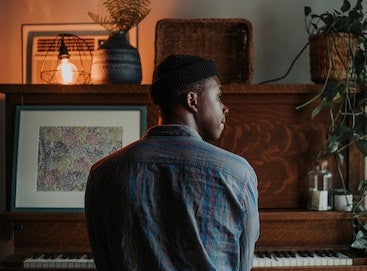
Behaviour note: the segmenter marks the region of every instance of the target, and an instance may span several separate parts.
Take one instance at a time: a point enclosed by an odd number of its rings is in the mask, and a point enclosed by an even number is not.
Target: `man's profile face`
[[[225,123],[225,116],[228,114],[229,110],[221,101],[222,89],[221,85],[217,76],[213,76],[205,80],[202,93],[198,97],[198,110],[196,119],[199,133],[205,140],[215,140],[219,139],[224,129]]]

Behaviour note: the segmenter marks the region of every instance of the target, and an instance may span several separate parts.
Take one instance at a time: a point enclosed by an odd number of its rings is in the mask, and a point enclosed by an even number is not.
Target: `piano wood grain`
[[[295,107],[314,95],[321,87],[317,85],[252,85],[230,84],[224,86],[223,101],[230,109],[226,128],[220,141],[212,143],[246,157],[258,173],[261,229],[260,238],[256,245],[257,249],[271,249],[302,248],[306,249],[321,248],[348,249],[352,239],[352,233],[349,214],[337,212],[311,212],[306,210],[306,194],[307,186],[306,175],[316,154],[323,143],[319,140],[325,136],[326,116],[322,115],[315,120],[310,119],[311,106],[302,110],[296,110]],[[0,92],[4,93],[6,98],[6,194],[7,212],[0,213],[0,239],[9,246],[5,253],[0,252],[0,265],[4,262],[17,265],[21,264],[25,257],[35,252],[67,251],[90,252],[83,213],[17,213],[9,212],[10,208],[14,138],[15,108],[19,105],[139,105],[148,107],[147,124],[149,128],[157,123],[158,108],[152,105],[149,98],[147,85],[91,85],[63,86],[7,84],[0,84]],[[353,188],[364,175],[363,159],[355,152],[348,150],[347,161],[344,170],[350,178],[348,186]],[[355,267],[330,267],[314,268],[311,270],[344,270],[353,271],[366,270],[367,266],[363,257],[356,257]],[[271,270],[293,271],[309,270],[309,268],[279,268]]]

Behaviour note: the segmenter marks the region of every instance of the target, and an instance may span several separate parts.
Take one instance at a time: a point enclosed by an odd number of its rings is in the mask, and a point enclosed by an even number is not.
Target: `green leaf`
[[[355,131],[357,134],[358,135],[362,136],[366,136],[367,132],[367,120],[366,113],[362,113],[364,114],[358,114],[360,115],[356,116],[356,120]]]
[[[90,12],[88,14],[92,19],[96,23],[101,25],[108,31],[113,33],[120,32],[126,32],[130,29],[136,25],[145,18],[150,11],[149,5],[151,0],[104,0],[103,4],[108,14],[106,17],[102,17]]]
[[[311,119],[314,119],[320,112],[325,106],[323,102],[322,102],[319,104],[312,110],[311,115]]]
[[[348,0],[344,0],[343,4],[341,8],[341,11],[344,12],[348,11],[351,7],[351,5],[349,1]]]
[[[317,24],[313,23],[310,24],[315,28],[313,29],[317,30],[319,26]]]
[[[340,151],[343,145],[343,142],[348,142],[349,140],[353,135],[352,129],[350,127],[343,125],[337,127],[336,128],[333,133],[328,136],[327,140],[326,151],[329,153],[334,154],[336,153],[341,154]],[[342,159],[339,160],[342,161]]]
[[[336,136],[330,136],[328,139],[327,147],[326,147],[328,152],[330,153],[334,153],[338,151],[340,144],[341,146],[340,139]]]
[[[306,17],[310,14],[311,14],[312,11],[310,6],[305,6],[304,9],[304,14]]]
[[[340,152],[336,152],[337,158],[339,162],[340,160],[340,164],[344,164],[345,159],[344,155]]]
[[[355,143],[357,147],[361,152],[364,156],[367,156],[367,141],[366,139],[362,140],[355,139]]]
[[[322,92],[321,99],[326,99],[326,101],[333,101],[339,94],[343,93],[346,86],[344,85],[346,84],[336,81],[329,80],[324,87],[323,94]]]
[[[361,249],[366,249],[367,247],[367,240],[363,238],[358,238],[360,239],[357,239],[353,242],[351,246],[352,248]]]
[[[334,132],[334,137],[340,138],[339,139],[340,141],[344,141],[347,140],[353,136],[353,132],[351,128],[350,127],[345,125],[340,125],[342,126],[337,127]]]
[[[355,237],[355,239],[353,243],[351,245],[352,248],[361,249],[367,250],[367,237],[365,233],[366,229],[366,225],[364,224],[362,228],[358,232]]]
[[[355,54],[354,57],[355,68],[355,72],[359,77],[362,74],[365,69],[366,64],[366,57],[363,49],[358,49]]]

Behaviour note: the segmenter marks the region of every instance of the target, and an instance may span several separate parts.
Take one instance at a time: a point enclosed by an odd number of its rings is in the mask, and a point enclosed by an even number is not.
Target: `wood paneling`
[[[223,101],[230,109],[223,135],[219,141],[212,143],[244,157],[252,164],[258,176],[259,186],[259,200],[261,227],[260,239],[257,244],[257,249],[294,248],[348,248],[353,238],[350,214],[339,212],[312,212],[306,210],[306,198],[308,185],[306,176],[317,153],[323,144],[326,136],[327,115],[322,115],[313,120],[309,119],[312,106],[296,111],[296,107],[314,95],[321,87],[317,85],[253,85],[232,84],[223,86],[224,90]],[[0,214],[0,238],[13,245],[14,253],[7,258],[10,262],[34,251],[60,250],[89,251],[88,243],[83,213],[25,213],[9,212],[10,208],[15,111],[16,105],[138,105],[147,106],[147,124],[149,128],[157,123],[158,108],[151,104],[148,93],[148,85],[80,85],[76,86],[44,85],[0,85],[0,91],[6,94],[6,163],[7,212]],[[347,162],[343,170],[348,172],[350,187],[355,187],[356,183],[364,177],[364,163],[357,151],[353,150],[347,153]],[[321,270],[345,270],[338,268],[330,268],[326,267]],[[282,271],[295,269],[281,267]],[[363,270],[357,267],[347,270]],[[334,170],[332,162],[330,169]]]
[[[221,139],[213,143],[242,156],[250,161],[258,175],[260,199],[260,208],[305,208],[308,183],[306,177],[311,165],[322,145],[326,136],[327,115],[322,115],[313,120],[310,119],[311,106],[297,111],[296,106],[302,103],[312,96],[320,87],[316,85],[256,85],[231,84],[223,86],[224,90],[223,100],[230,110],[225,130]],[[7,157],[6,175],[7,179],[7,210],[9,210],[13,148],[14,114],[16,105],[143,105],[148,107],[147,123],[149,128],[157,123],[158,108],[151,104],[148,93],[148,85],[80,85],[76,86],[46,85],[0,85],[0,91],[6,93]],[[354,163],[354,167],[361,173],[360,164]]]

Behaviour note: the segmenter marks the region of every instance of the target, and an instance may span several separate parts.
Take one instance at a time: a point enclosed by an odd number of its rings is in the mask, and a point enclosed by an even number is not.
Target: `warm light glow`
[[[61,58],[61,62],[59,66],[58,64],[57,71],[57,80],[62,84],[73,84],[77,78],[78,73],[78,69],[77,68],[74,64],[69,61],[69,58],[65,57],[66,58]]]

